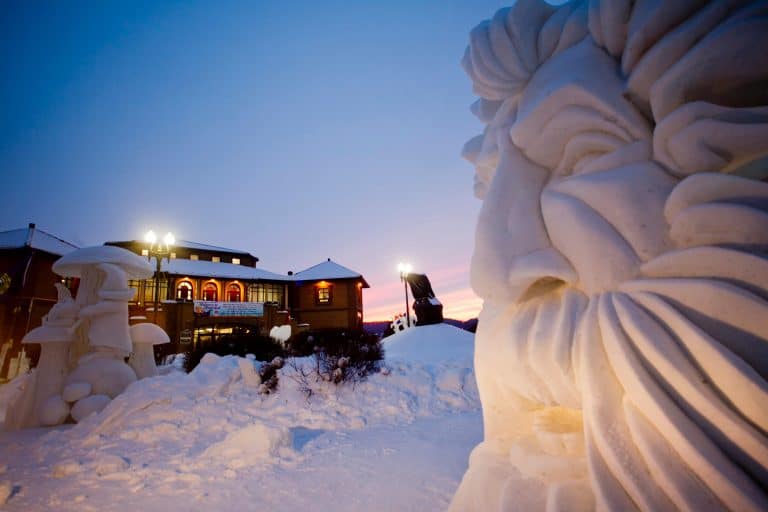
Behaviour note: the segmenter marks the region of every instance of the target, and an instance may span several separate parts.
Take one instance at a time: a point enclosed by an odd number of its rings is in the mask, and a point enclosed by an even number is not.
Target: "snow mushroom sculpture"
[[[475,193],[482,200],[471,272],[472,287],[485,300],[477,331],[475,363],[484,416],[484,441],[473,451],[469,467],[451,505],[452,511],[537,510],[768,510],[768,259],[768,87],[768,9],[765,2],[731,0],[702,2],[574,1],[556,7],[539,0],[521,0],[473,29],[463,63],[480,98],[471,109],[486,126],[483,135],[468,142],[463,153],[476,166]]]
[[[133,369],[139,379],[155,376],[159,373],[155,363],[154,350],[153,346],[169,343],[170,339],[167,333],[160,327],[155,324],[146,322],[133,325],[130,327],[130,331],[133,344],[133,351],[129,359],[129,364]]]
[[[154,271],[146,260],[124,249],[110,246],[98,246],[80,249],[64,256],[54,264],[53,270],[61,275],[81,278],[76,301],[79,307],[79,337],[71,352],[70,364],[75,367],[66,377],[64,384],[68,397],[78,397],[72,408],[72,416],[76,421],[102,409],[116,396],[137,379],[136,373],[124,360],[133,350],[128,317],[128,302],[133,296],[134,290],[128,286],[128,278],[141,279],[151,277]],[[86,395],[78,391],[90,388],[90,393]]]

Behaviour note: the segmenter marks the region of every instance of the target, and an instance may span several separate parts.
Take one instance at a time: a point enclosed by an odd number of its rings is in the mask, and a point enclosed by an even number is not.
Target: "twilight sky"
[[[416,271],[428,273],[449,317],[470,318],[481,305],[468,288],[468,270],[479,203],[472,195],[472,167],[458,156],[463,143],[482,128],[467,109],[475,97],[459,63],[471,28],[510,1],[472,0],[350,1],[197,1],[60,1],[6,0],[0,4],[0,176],[0,230],[24,227],[29,223],[82,246],[142,237],[145,230],[172,231],[178,238],[246,250],[260,257],[259,267],[278,273],[301,270],[328,258],[362,273],[373,287],[365,294],[366,320],[387,319],[405,308],[396,268],[398,261],[411,261]]]

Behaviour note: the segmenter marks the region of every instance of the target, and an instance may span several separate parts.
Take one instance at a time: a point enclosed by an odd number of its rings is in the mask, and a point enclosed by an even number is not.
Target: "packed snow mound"
[[[415,510],[445,509],[463,471],[469,447],[481,440],[480,404],[472,364],[472,334],[444,324],[413,329],[389,339],[381,371],[361,382],[336,385],[317,378],[314,358],[288,359],[280,370],[276,393],[260,394],[258,382],[249,377],[260,363],[248,358],[207,354],[190,374],[175,372],[136,381],[101,410],[70,426],[5,433],[6,441],[0,436],[0,449],[25,456],[9,456],[9,473],[22,490],[9,500],[12,510],[46,509],[81,510],[84,502],[96,509],[128,510],[139,499],[144,510],[160,511],[175,508],[199,510],[238,508],[234,503],[257,501],[274,510],[296,510],[316,501],[339,510],[359,510],[369,501],[383,501],[379,510]],[[0,387],[0,399],[15,388]],[[360,474],[376,476],[361,482]],[[374,472],[381,463],[381,476]]]
[[[451,361],[455,362],[468,361],[471,367],[474,350],[474,334],[448,324],[438,324],[422,326],[404,330],[384,339],[383,344],[387,360],[395,360],[421,363],[429,365],[442,364]]]

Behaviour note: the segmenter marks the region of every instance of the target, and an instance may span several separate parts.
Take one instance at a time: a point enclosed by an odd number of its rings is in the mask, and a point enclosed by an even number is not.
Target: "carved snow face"
[[[542,64],[521,93],[503,102],[479,101],[473,111],[488,120],[488,110],[496,109],[482,137],[469,141],[463,154],[477,166],[475,193],[484,200],[478,226],[472,274],[474,290],[486,300],[509,302],[553,289],[552,283],[570,283],[589,295],[607,290],[636,275],[639,266],[669,246],[663,204],[676,181],[651,160],[652,133],[650,124],[623,95],[624,87],[618,73],[618,62],[588,38]]]

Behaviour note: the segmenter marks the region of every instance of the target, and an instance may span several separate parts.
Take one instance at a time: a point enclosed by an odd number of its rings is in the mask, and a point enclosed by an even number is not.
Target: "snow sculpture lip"
[[[146,279],[153,276],[154,270],[147,260],[125,249],[107,245],[81,248],[62,257],[53,264],[53,272],[66,277],[83,277],[83,268],[102,263],[109,263],[119,266],[131,277],[138,279]]]

